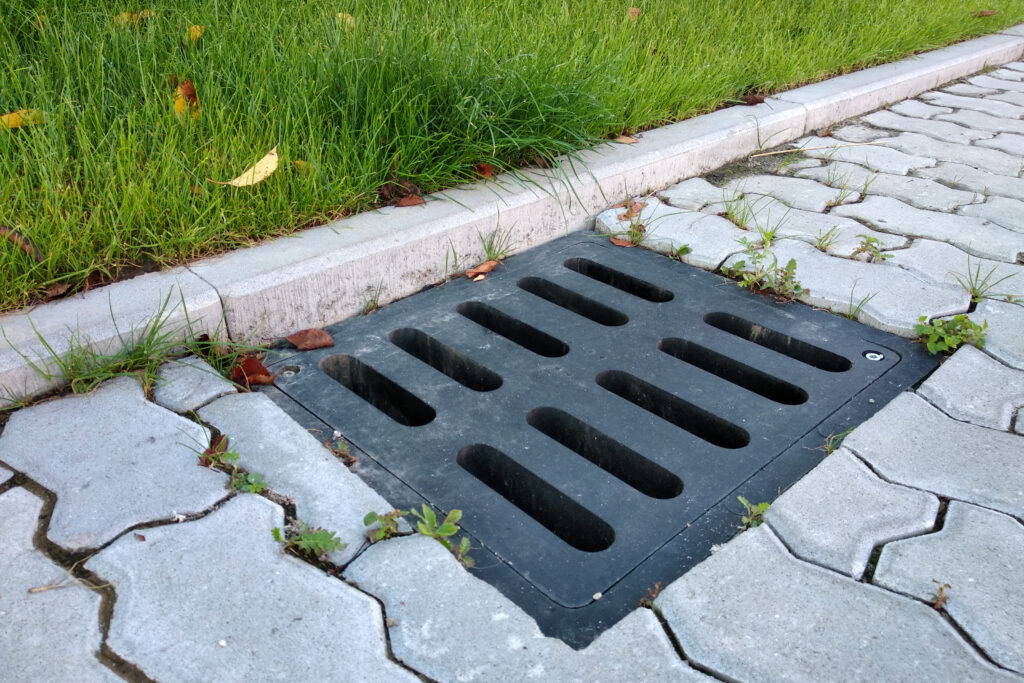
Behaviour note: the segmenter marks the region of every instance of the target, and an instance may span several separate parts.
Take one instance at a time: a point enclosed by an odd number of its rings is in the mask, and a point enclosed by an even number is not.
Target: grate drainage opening
[[[610,547],[614,541],[615,535],[611,526],[549,483],[502,452],[485,444],[474,444],[462,448],[458,453],[456,460],[461,467],[545,527],[568,545],[585,552],[600,552]]]
[[[566,260],[563,264],[566,268],[590,278],[616,288],[627,293],[654,303],[664,303],[670,301],[674,298],[674,294],[670,291],[652,284],[646,281],[586,258],[577,257]]]
[[[679,477],[640,454],[562,410],[552,407],[540,407],[529,412],[526,418],[528,424],[645,495],[657,499],[669,499],[678,496],[683,491],[683,482]]]
[[[480,392],[497,390],[502,384],[502,378],[496,373],[418,329],[412,328],[399,328],[391,332],[388,338],[393,344],[469,389]]]
[[[714,312],[704,315],[704,321],[711,326],[819,369],[831,372],[845,372],[851,368],[852,364],[849,359],[785,334],[734,315],[722,312]]]
[[[566,343],[539,330],[482,302],[474,301],[464,301],[455,308],[459,314],[477,324],[540,356],[551,358],[565,356],[570,348]]]
[[[680,338],[666,338],[659,341],[657,346],[663,352],[682,361],[773,401],[787,405],[800,405],[808,400],[808,393],[803,389],[696,343]]]
[[[749,434],[743,429],[722,418],[692,404],[666,391],[625,372],[616,370],[608,370],[598,374],[595,380],[599,386],[629,401],[655,415],[712,444],[724,448],[735,449],[745,447],[750,441]]]
[[[435,410],[414,395],[357,358],[345,354],[326,357],[320,363],[320,368],[324,373],[403,426],[422,426],[431,422],[436,416]]]
[[[623,313],[543,278],[530,276],[520,279],[517,284],[519,288],[572,312],[605,326],[622,326],[628,322],[628,317]]]

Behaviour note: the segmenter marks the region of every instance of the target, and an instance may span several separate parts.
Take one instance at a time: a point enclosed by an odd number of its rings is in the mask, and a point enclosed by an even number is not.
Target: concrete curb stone
[[[917,392],[952,418],[992,429],[1008,431],[1015,413],[1024,405],[1024,371],[1008,368],[974,347],[967,345],[960,348],[944,363],[918,388]]]

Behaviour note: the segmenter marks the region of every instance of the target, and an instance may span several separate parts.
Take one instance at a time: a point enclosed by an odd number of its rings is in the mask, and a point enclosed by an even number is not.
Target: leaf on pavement
[[[216,181],[208,178],[207,181],[220,185],[228,185],[236,187],[244,187],[253,185],[261,182],[270,176],[278,167],[278,160],[277,148],[276,146],[254,165],[232,180],[225,182]]]
[[[609,239],[611,243],[617,246],[624,247],[632,247],[637,246],[628,240],[622,239],[614,235],[609,235]]]
[[[466,271],[466,276],[472,279],[477,277],[477,276],[491,272],[498,264],[499,260],[488,260]]]
[[[635,144],[639,142],[638,138],[628,135],[621,135],[613,139],[613,141],[623,144]]]
[[[291,343],[299,350],[310,350],[334,346],[334,341],[330,334],[321,329],[312,328],[301,330],[286,337],[287,341]]]
[[[246,357],[239,362],[232,370],[229,376],[230,380],[235,383],[249,389],[252,385],[264,385],[273,384],[275,378],[266,367],[256,357]]]
[[[425,200],[419,194],[412,194],[403,197],[396,202],[395,206],[400,207],[405,207],[419,205],[425,203]]]

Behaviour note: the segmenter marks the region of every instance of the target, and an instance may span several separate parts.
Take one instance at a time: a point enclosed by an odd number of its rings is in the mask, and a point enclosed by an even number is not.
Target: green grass
[[[633,22],[622,5],[596,0],[458,0],[314,0],[158,1],[148,4],[86,0],[61,4],[13,0],[0,4],[0,114],[25,108],[47,111],[49,122],[32,128],[0,131],[0,224],[20,231],[40,249],[42,263],[0,237],[0,311],[35,302],[49,286],[108,280],[136,265],[181,263],[376,205],[376,190],[393,174],[429,193],[476,177],[474,166],[489,162],[499,171],[579,149],[605,138],[709,111],[750,91],[768,92],[995,30],[1024,20],[1024,0],[987,0],[982,7],[956,0],[710,0],[637,2],[644,12]],[[240,173],[278,144],[282,167],[266,181],[250,189],[215,186],[204,179],[228,180]],[[178,121],[166,80],[170,74],[193,81],[202,112],[197,120]],[[136,28],[115,28],[113,15],[149,8],[159,13]],[[205,36],[194,46],[183,39],[189,25],[205,25]],[[354,31],[334,19],[339,10],[355,17]],[[977,9],[998,9],[992,17],[972,17]],[[309,172],[298,171],[290,161],[310,161]]]

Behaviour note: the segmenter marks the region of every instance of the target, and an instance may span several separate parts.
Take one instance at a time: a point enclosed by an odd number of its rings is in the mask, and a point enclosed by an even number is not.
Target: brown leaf
[[[749,93],[742,96],[741,99],[745,104],[750,106],[759,104],[764,102],[765,98],[764,94]]]
[[[49,301],[63,295],[69,290],[71,285],[67,283],[60,283],[53,285],[45,290],[43,295],[44,301]]]
[[[980,10],[973,13],[971,15],[978,18],[992,16],[996,14],[998,10]]]
[[[633,247],[635,246],[631,241],[619,238],[614,235],[609,235],[609,239],[611,243],[617,246],[624,247]]]
[[[425,201],[419,194],[411,194],[403,197],[396,202],[395,206],[400,207],[405,207],[418,205],[426,203]]]
[[[6,226],[0,225],[0,235],[4,236],[9,241],[17,246],[28,255],[34,258],[38,262],[42,262],[43,258],[38,249],[31,240],[18,230]]]
[[[256,357],[246,357],[230,372],[229,379],[239,385],[248,388],[252,385],[265,384],[273,384],[275,378],[266,367]]]
[[[411,195],[420,195],[420,190],[416,185],[409,181],[400,180],[390,177],[377,191],[378,195],[382,202],[389,203],[395,199]]]
[[[140,541],[146,541],[146,537],[142,534],[138,533],[133,534],[137,540]]]
[[[475,278],[479,275],[491,272],[500,262],[497,260],[488,260],[473,268],[467,270],[465,275],[469,278]]]
[[[486,163],[480,163],[475,166],[476,172],[481,176],[485,178],[490,178],[493,174],[493,165]]]
[[[621,221],[629,221],[640,215],[642,209],[646,206],[646,202],[639,202],[631,198],[628,202],[627,210],[624,212],[617,215],[617,219]]]
[[[321,329],[312,328],[301,330],[285,338],[299,350],[310,350],[334,346],[334,341],[330,334]]]
[[[87,292],[103,284],[104,280],[104,274],[100,271],[92,271],[87,276],[83,283],[83,292]]]
[[[199,117],[199,100],[194,86],[188,78],[179,82],[175,90],[174,110],[177,116],[181,118],[189,111],[193,119]]]
[[[638,138],[628,135],[620,135],[613,139],[613,141],[623,144],[635,144],[639,142]]]
[[[627,9],[626,15],[628,19],[635,21],[639,18],[642,12],[640,8],[635,6]]]

